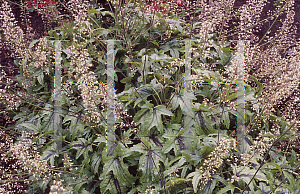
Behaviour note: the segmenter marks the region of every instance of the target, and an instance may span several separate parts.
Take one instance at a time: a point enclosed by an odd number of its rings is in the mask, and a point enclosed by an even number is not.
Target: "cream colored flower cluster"
[[[266,4],[267,0],[248,0],[246,4],[245,4],[239,8],[240,16],[240,20],[241,22],[239,24],[240,28],[239,39],[244,40],[248,40],[252,37],[250,37],[252,34],[252,27],[254,24],[258,22],[260,14],[261,13],[264,6]]]
[[[86,2],[82,0],[70,0],[67,4],[68,8],[72,10],[72,11],[76,13],[73,15],[81,16],[86,15],[88,11],[88,6],[87,2]]]
[[[10,110],[17,109],[17,106],[21,104],[22,102],[19,97],[20,96],[18,96],[14,94],[10,94],[7,90],[3,89],[0,89],[0,101],[3,102],[5,101],[5,105],[6,104],[8,109]]]
[[[11,49],[15,50],[16,51],[12,53],[12,58],[13,56],[16,60],[21,59],[28,53],[27,42],[25,41],[25,37],[23,32],[21,28],[18,26],[11,8],[8,3],[7,1],[0,1],[0,18],[1,30],[2,28],[5,36],[4,42],[6,46],[7,45],[11,47]],[[6,78],[6,82],[5,80],[6,85],[4,89],[0,89],[0,98],[1,102],[2,100],[6,101],[7,107],[11,110],[16,108],[17,104],[21,104],[21,102],[19,98],[16,94],[11,94],[7,91],[12,87],[9,84],[13,81],[5,76],[5,72],[2,72],[0,76],[0,82],[4,78]],[[25,66],[25,70],[26,72],[26,68],[29,66]]]
[[[145,194],[154,194],[155,190],[149,186],[147,186],[147,191],[146,189]]]
[[[211,152],[209,156],[204,162],[204,163],[200,168],[200,170],[202,174],[201,179],[199,185],[203,184],[204,185],[209,181],[210,177],[215,173],[218,168],[220,168],[223,163],[223,160],[229,157],[230,155],[231,150],[235,150],[236,148],[236,143],[235,139],[230,139],[222,138],[219,143],[215,148],[214,151]]]
[[[75,79],[78,84],[78,88],[81,92],[81,96],[83,100],[87,112],[92,116],[87,120],[94,123],[98,126],[103,124],[104,118],[102,113],[104,113],[107,111],[107,107],[110,106],[108,103],[107,85],[102,83],[98,82],[94,72],[90,71],[88,67],[92,67],[91,58],[89,58],[89,54],[85,48],[80,51],[73,46],[70,46],[68,49],[72,51],[72,55],[67,56],[67,59],[70,59],[70,64],[73,68],[72,67],[69,74],[74,74]],[[115,113],[115,118],[118,122],[122,117],[127,115],[127,111],[122,111],[122,103],[117,103],[114,99]],[[122,123],[121,122],[121,126],[127,126],[126,124]]]
[[[9,6],[7,1],[1,1],[0,14],[0,20],[2,20],[2,24],[1,29],[3,29],[7,43],[9,43],[11,47],[15,50],[17,54],[16,58],[20,58],[24,56],[25,56],[28,51],[26,42],[24,41],[25,39],[24,34],[22,30],[19,26],[17,26],[14,15],[10,6]]]
[[[177,68],[181,67],[185,65],[184,60],[180,59],[182,58],[176,58],[178,59],[174,59],[170,64],[170,69],[174,69],[172,68],[179,69]]]
[[[233,0],[219,0],[215,1],[210,1],[208,5],[205,1],[199,1],[199,5],[197,5],[197,9],[201,8],[203,10],[196,19],[195,22],[201,22],[201,27],[197,29],[197,33],[200,34],[212,34],[216,31],[216,27],[221,24],[222,20],[219,19],[221,18],[225,20],[223,21],[228,21],[230,17],[226,17],[231,13],[226,10],[232,10],[235,1]]]
[[[0,163],[5,164],[0,166],[0,193],[14,194],[13,190],[14,190],[20,193],[24,192],[24,186],[19,184],[21,182],[21,181],[26,184],[28,184],[28,181],[24,180],[23,182],[22,179],[22,176],[17,174],[18,166],[18,164],[12,161],[12,160],[7,154],[10,148],[13,144],[13,140],[10,136],[10,135],[5,132],[3,128],[0,128],[0,151],[1,149],[0,158]]]
[[[83,34],[85,34],[92,31],[91,26],[91,24],[88,19],[88,2],[80,0],[72,0],[67,3],[68,8],[74,12],[75,24],[76,24],[73,28],[73,29],[77,29],[80,32],[76,35],[75,33],[75,36],[80,36]]]
[[[36,68],[41,68],[52,65],[52,64],[47,62],[47,55],[51,55],[49,56],[53,59],[55,59],[54,54],[54,49],[49,46],[47,41],[46,37],[42,37],[44,38],[40,38],[39,41],[38,46],[37,44],[36,49],[33,53],[33,60],[32,58],[33,63]]]
[[[17,109],[17,105],[20,105],[22,102],[20,98],[19,99],[19,94],[12,93],[12,94],[7,91],[11,88],[10,83],[13,81],[10,78],[5,76],[6,75],[5,70],[4,72],[2,68],[2,71],[0,77],[0,81],[6,79],[5,84],[6,82],[4,89],[0,89],[0,101],[5,103],[6,104],[8,109],[10,110]],[[22,95],[24,95],[23,93]]]
[[[259,159],[262,160],[262,157],[270,146],[271,146],[274,140],[268,137],[264,136],[263,135],[262,137],[263,133],[259,133],[259,136],[253,141],[253,145],[251,146],[250,147],[250,154],[248,153],[241,154],[240,163],[241,165],[246,166],[253,167],[249,165],[250,161],[252,163],[259,165],[258,161]],[[265,134],[272,134],[269,132]]]
[[[64,192],[67,190],[63,187],[62,182],[63,181],[59,181],[53,180],[53,185],[51,185],[50,190],[50,194],[59,194],[60,192]],[[73,193],[72,190],[71,193]]]
[[[269,42],[268,47],[260,48],[257,44],[258,40],[255,40],[256,45],[251,45],[249,41],[245,41],[245,82],[251,81],[249,75],[254,75],[264,86],[264,90],[261,97],[268,100],[268,104],[272,106],[272,111],[275,111],[275,106],[277,109],[281,105],[286,108],[280,110],[283,117],[293,122],[297,122],[297,127],[300,128],[300,121],[296,121],[295,119],[300,109],[299,102],[300,102],[299,81],[300,77],[299,62],[299,52],[300,54],[299,40],[296,40],[295,37],[297,30],[294,24],[295,12],[293,9],[296,5],[294,0],[284,1],[285,8],[280,7],[276,7],[275,11],[269,13],[266,15],[270,16],[282,8],[282,12],[286,14],[285,18],[282,22],[282,26],[280,26],[278,31],[274,33],[273,38],[268,31],[261,43]],[[251,11],[250,7],[248,6],[249,13],[247,13],[253,21],[249,21],[245,19],[245,26],[247,22],[256,23],[255,15],[260,15],[261,8],[253,9],[257,11]],[[274,20],[276,16],[272,16],[271,20]],[[258,6],[250,4],[253,8]],[[293,44],[293,48],[288,48]],[[245,35],[244,39],[249,37]],[[265,2],[264,0],[260,2]]]
[[[78,89],[81,90],[81,95],[83,99],[84,105],[87,110],[91,115],[91,121],[95,122],[95,123],[99,124],[103,118],[101,118],[101,113],[96,109],[98,109],[96,105],[98,105],[99,101],[95,99],[95,96],[103,97],[102,104],[102,108],[104,109],[107,102],[106,96],[107,90],[105,85],[97,86],[93,84],[98,84],[98,80],[96,82],[94,72],[89,71],[89,67],[92,67],[91,61],[89,57],[89,54],[86,49],[79,50],[75,49],[75,46],[70,46],[68,49],[72,51],[72,55],[67,56],[67,59],[70,59],[70,65],[72,67],[70,71],[71,76],[74,72],[75,73],[74,77],[78,85]]]
[[[42,160],[41,156],[37,153],[37,148],[32,141],[32,136],[28,135],[28,133],[24,131],[23,132],[22,136],[24,139],[19,143],[11,146],[10,150],[12,151],[14,157],[19,160],[19,164],[22,165],[24,170],[31,174],[38,179],[42,178],[47,179],[50,174],[50,169],[46,166],[46,161]]]
[[[14,186],[14,181],[21,181],[28,185],[33,180],[29,180],[25,177],[29,175],[34,177],[36,182],[38,180],[42,180],[45,182],[51,178],[52,171],[48,166],[46,162],[41,157],[37,151],[36,145],[32,141],[32,135],[29,135],[27,132],[23,131],[21,138],[24,139],[20,142],[14,145],[12,140],[8,142],[4,145],[0,144],[1,148],[6,148],[8,155],[2,154],[1,155],[4,159],[5,163],[9,159],[17,161],[11,165],[12,169],[6,168],[4,166],[0,166],[0,181],[5,184],[0,185],[0,191],[3,190],[3,186],[5,186],[4,190],[10,187],[10,188]],[[10,181],[5,183],[8,179]],[[14,172],[18,170],[18,173]]]
[[[70,168],[71,171],[73,169],[71,169],[73,165],[73,164],[72,160],[70,158],[67,153],[64,153],[64,158],[62,160],[64,164],[65,169],[66,168]]]

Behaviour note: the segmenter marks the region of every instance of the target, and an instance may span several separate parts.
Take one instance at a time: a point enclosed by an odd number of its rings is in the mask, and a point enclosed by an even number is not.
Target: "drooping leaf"
[[[225,179],[220,176],[216,174],[214,174],[213,176],[212,174],[212,178],[219,181],[220,182],[224,183],[223,184],[227,186],[229,184]]]
[[[215,129],[213,127],[214,124],[212,122],[210,118],[209,119],[206,112],[198,111],[196,114],[196,118],[195,116],[198,126],[200,126],[205,135],[211,134],[215,132]]]
[[[297,158],[296,154],[294,150],[292,150],[291,158],[288,160],[290,163],[292,168],[293,167],[294,167],[297,160]]]
[[[217,194],[220,194],[227,193],[227,191],[231,191],[231,194],[235,193],[234,192],[235,186],[230,183],[228,183],[228,185],[217,192]]]
[[[179,58],[179,53],[178,49],[173,47],[173,48],[170,49],[170,53],[173,58]]]
[[[223,112],[221,122],[222,120],[222,122],[225,126],[228,130],[229,129],[230,123],[229,113],[226,111],[227,112]]]
[[[216,185],[216,180],[215,179],[211,180],[212,179],[208,180],[204,187],[203,186],[202,192],[204,193],[211,194],[213,191]]]
[[[113,173],[109,173],[106,177],[100,184],[100,189],[103,193],[107,193],[107,190],[110,194],[111,193],[121,194],[120,190],[122,191],[121,187],[120,186],[118,181],[117,183],[117,179],[114,177]]]
[[[101,154],[97,153],[94,153],[93,157],[92,158],[92,168],[95,173],[98,173],[98,169],[101,162],[101,156],[102,158]]]
[[[76,157],[76,161],[83,153],[87,154],[88,151],[91,151],[91,143],[88,143],[87,140],[86,140],[83,138],[78,138],[78,141],[74,142],[71,144],[71,148],[75,149],[77,150]]]
[[[58,157],[57,151],[55,151],[53,143],[52,145],[48,147],[48,149],[43,152],[42,159],[46,161],[47,161],[51,160],[50,161],[51,166],[54,166],[54,161],[55,157]]]
[[[134,120],[137,124],[141,124],[143,130],[149,130],[153,127],[156,126],[159,131],[162,131],[163,128],[161,115],[164,115],[173,116],[173,113],[169,111],[166,107],[162,105],[159,105],[153,108],[145,107],[145,106],[135,115]]]
[[[202,157],[204,158],[208,157],[210,153],[214,150],[214,148],[210,146],[203,146],[201,150],[200,149],[200,153],[202,153]]]
[[[35,133],[38,133],[39,131],[37,127],[37,126],[32,123],[29,123],[25,122],[27,123],[22,123],[17,126],[22,126],[27,128],[31,130]]]
[[[195,152],[195,154],[193,154],[190,156],[190,160],[194,162],[194,165],[197,165],[201,162],[202,158],[202,153],[200,152]]]
[[[44,86],[44,75],[42,72],[37,78],[38,82],[43,86]]]
[[[187,177],[187,179],[191,177],[193,177],[192,182],[193,187],[195,194],[197,191],[198,185],[200,180],[202,176],[202,175],[199,169],[196,169],[195,172],[190,173]]]
[[[36,43],[40,41],[39,38],[38,40],[34,40],[30,43],[29,48],[31,49]]]
[[[107,156],[106,154],[102,155],[102,160],[104,164],[103,168],[103,172],[99,177],[100,180],[105,180],[101,184],[101,188],[106,191],[105,186],[106,188],[109,184],[113,185],[109,186],[114,188],[113,190],[118,192],[119,189],[118,186],[123,194],[126,190],[126,187],[130,187],[135,181],[136,179],[128,170],[128,165],[124,163],[121,157],[122,155],[123,154],[119,153],[121,149],[119,144],[116,149],[115,148],[117,154],[115,155],[121,155],[119,156]],[[111,181],[106,181],[109,179]]]
[[[173,110],[175,110],[179,105],[184,114],[193,117],[194,115],[193,111],[192,110],[192,100],[194,100],[196,99],[193,93],[187,93],[185,91],[183,95],[177,94],[175,94],[171,101]]]
[[[256,174],[257,169],[250,169],[249,167],[245,166],[239,166],[235,169],[237,170],[236,176],[240,178],[242,180],[247,184],[249,183],[251,179],[254,175],[256,172],[255,178],[261,181],[269,182],[268,181],[268,179],[267,179],[265,174],[259,170]],[[255,182],[252,181],[249,185],[249,187],[251,190],[252,191],[254,190],[254,186]]]
[[[271,162],[267,163],[262,167],[265,168],[271,168],[273,166],[277,168],[280,173],[280,176],[282,174],[282,170],[280,166],[278,164]]]
[[[81,182],[76,184],[74,188],[74,193],[79,193],[79,191],[83,188],[81,187],[87,183],[89,182],[87,181],[83,181]]]
[[[299,184],[298,186],[296,186],[296,182],[294,178],[291,174],[284,170],[283,173],[287,180],[289,181],[290,185],[290,189],[292,190],[296,190],[300,188]]]
[[[260,96],[263,90],[263,86],[262,83],[259,82],[254,76],[250,75],[251,78],[255,81],[258,86],[258,87],[255,92],[255,96]]]

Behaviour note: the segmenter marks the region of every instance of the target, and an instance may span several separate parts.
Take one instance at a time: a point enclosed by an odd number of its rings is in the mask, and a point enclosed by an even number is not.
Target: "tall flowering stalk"
[[[203,164],[199,168],[202,175],[199,184],[201,189],[203,185],[204,185],[209,181],[213,174],[215,174],[217,171],[222,165],[224,160],[230,156],[231,151],[236,149],[236,140],[232,139],[220,139],[219,143],[210,154],[207,159],[205,159]]]

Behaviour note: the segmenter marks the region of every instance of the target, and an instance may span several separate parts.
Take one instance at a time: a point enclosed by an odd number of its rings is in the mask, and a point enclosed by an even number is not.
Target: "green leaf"
[[[202,190],[203,193],[210,194],[212,193],[216,185],[216,181],[214,178],[213,180],[209,180],[206,184]]]
[[[237,172],[237,176],[241,179],[246,183],[248,184],[250,181],[252,177],[253,177],[257,170],[255,169],[250,169],[249,167],[245,166],[240,166],[236,168]],[[268,181],[268,180],[263,172],[259,170],[255,176],[255,178],[261,181],[269,182]],[[256,183],[252,181],[249,186],[252,192],[254,189],[254,183]]]
[[[297,190],[298,189],[296,185],[296,182],[293,176],[289,173],[285,171],[283,171],[284,176],[286,177],[290,184],[292,190]]]
[[[227,186],[229,183],[223,178],[218,175],[214,174],[213,176],[212,174],[212,178],[213,178],[221,182],[225,185]]]
[[[263,90],[263,86],[262,83],[259,82],[254,76],[250,75],[251,78],[255,81],[258,86],[258,87],[255,92],[255,96],[260,96]]]
[[[178,31],[182,33],[183,31],[183,29],[181,25],[180,26],[180,22],[178,22],[177,21],[176,26],[178,30]]]
[[[103,172],[100,176],[99,178],[100,180],[104,180],[104,183],[101,183],[101,189],[106,190],[106,188],[110,183],[107,179],[113,180],[116,183],[114,179],[118,180],[118,184],[117,188],[113,188],[117,190],[121,189],[123,194],[127,192],[125,192],[126,187],[131,187],[134,182],[135,182],[136,178],[132,175],[130,173],[128,170],[128,165],[124,163],[122,158],[119,156],[106,156],[106,154],[104,154],[103,156],[102,154],[104,166],[103,167]],[[118,145],[116,149],[117,150],[121,150],[120,145]],[[112,176],[111,174],[112,171]]]
[[[197,192],[197,188],[200,180],[202,176],[202,175],[199,169],[196,169],[196,171],[191,173],[187,176],[187,179],[191,177],[193,177],[192,182],[193,188],[195,193]]]
[[[90,147],[92,145],[87,143],[87,142],[88,141],[83,138],[78,138],[78,141],[71,143],[71,148],[75,149],[77,150],[76,157],[76,161],[85,151],[86,155],[89,149],[90,151]]]
[[[210,146],[203,146],[201,150],[199,151],[202,153],[202,157],[204,158],[208,157],[210,153],[214,150],[214,148]]]
[[[30,50],[34,45],[35,44],[40,41],[39,38],[38,40],[34,40],[30,43],[29,48]]]
[[[163,115],[174,116],[172,112],[169,111],[166,107],[162,105],[159,105],[155,107],[150,109],[146,106],[147,107],[143,108],[135,115],[134,120],[137,124],[143,124],[141,125],[143,129],[148,129],[149,131],[152,127],[156,126],[159,131],[162,131],[163,128],[161,115]]]
[[[48,184],[50,181],[51,180],[46,180],[44,181],[39,181],[38,184],[39,186],[43,191],[45,193],[46,188],[47,190]]]
[[[18,125],[18,127],[22,126],[27,128],[31,130],[35,133],[38,133],[39,131],[37,126],[31,123],[22,123]]]
[[[194,154],[190,156],[190,160],[194,162],[194,165],[197,165],[201,162],[202,158],[202,153],[200,152],[195,152],[195,156]],[[187,155],[183,155],[186,157],[187,157]]]
[[[203,22],[197,22],[193,24],[192,29],[194,29],[198,27],[200,26],[197,26]]]
[[[259,182],[259,184],[258,188],[260,188],[263,193],[271,193],[271,191],[270,186],[268,186],[263,182]]]
[[[98,38],[103,35],[107,36],[110,32],[109,30],[105,29],[103,30],[102,30],[98,36]]]
[[[154,40],[150,42],[157,46],[159,47],[159,45],[156,40]]]
[[[143,108],[136,113],[133,119],[135,123],[139,123],[138,122],[140,123],[144,121],[146,117],[145,118],[146,114],[148,117],[148,115],[151,110],[151,108],[146,108],[148,107],[144,108]]]
[[[205,13],[205,11],[201,8],[200,8],[194,13],[198,13],[201,12]]]
[[[265,168],[269,168],[270,166],[268,165],[275,166],[277,168],[280,173],[280,176],[282,174],[282,170],[280,166],[278,164],[271,162],[267,163],[262,167]]]
[[[297,162],[297,158],[296,154],[294,150],[292,150],[291,158],[288,160],[290,163],[292,168],[293,167],[295,166],[295,162]]]
[[[49,149],[44,152],[42,156],[43,160],[47,160],[46,161],[50,160],[50,165],[53,166],[54,166],[54,158],[57,157],[58,157],[58,155],[56,151],[54,149],[54,145],[52,144],[49,148]]]
[[[69,15],[65,14],[64,15],[60,15],[51,20],[52,21],[58,21],[56,20],[62,17],[71,17]]]
[[[158,176],[157,169],[155,169],[155,161],[153,161],[153,157],[157,157],[155,155],[151,153],[149,154],[145,153],[140,157],[139,164],[139,168],[143,173],[142,177],[140,179],[141,182],[147,182],[151,181],[151,182],[155,180]]]
[[[63,122],[61,123],[65,124],[67,121],[71,121],[71,123],[75,124],[77,120],[77,118],[73,116],[69,115],[66,115],[64,118]],[[71,108],[68,110],[73,110]]]
[[[34,137],[33,140],[33,142],[37,142],[37,140],[42,138],[44,136],[50,134],[54,134],[54,130],[51,130],[45,133],[41,133],[38,137]]]
[[[213,127],[214,124],[211,120],[207,115],[208,115],[208,112],[202,112],[203,117],[205,124],[206,128],[208,129],[208,133],[214,133],[215,131],[215,129]]]
[[[92,158],[92,168],[94,172],[94,173],[98,173],[98,169],[101,162],[101,158],[102,156],[98,153],[94,153],[93,157]]]
[[[173,178],[168,181],[167,182],[165,186],[166,186],[166,189],[168,189],[175,185],[175,186],[180,184],[183,183],[187,182],[187,180],[183,178]]]
[[[114,18],[114,14],[112,12],[108,11],[102,11],[102,16],[110,15],[111,16]]]
[[[222,120],[221,120],[223,124],[224,124],[227,129],[229,129],[230,123],[229,113],[227,112],[223,112],[222,116]]]
[[[232,194],[234,193],[235,186],[230,183],[228,183],[228,185],[217,192],[216,194],[223,194],[228,192],[226,191],[229,191],[230,189],[231,193]]]
[[[121,193],[121,189],[119,183],[119,181],[115,178],[113,173],[108,173],[110,174],[107,174],[103,180],[100,185],[100,188],[101,192],[106,193],[114,193],[118,194]]]
[[[84,189],[79,193],[82,194],[90,194],[90,192]]]
[[[237,93],[232,93],[234,94],[228,95],[226,96],[226,100],[231,101],[235,100],[237,97]]]
[[[87,11],[90,13],[88,14],[101,13],[101,10],[105,9],[103,8],[96,9],[95,7],[92,9]]]
[[[147,97],[151,95],[155,95],[161,91],[161,88],[164,86],[160,83],[156,83],[156,81],[157,80],[153,79],[150,84],[146,84],[146,85],[140,87],[137,91],[142,98],[143,99],[147,99]]]
[[[79,130],[80,134],[82,134],[84,130],[85,125],[81,123],[73,123],[75,124],[70,126],[70,130],[72,135],[72,140],[76,138],[77,135],[78,137],[78,132]]]
[[[162,153],[166,153],[165,154],[169,152],[173,147],[174,149],[175,142],[174,144],[175,139],[174,137],[174,139],[170,139],[165,143],[164,144],[162,149]]]
[[[200,111],[196,113],[196,118],[195,116],[198,126],[202,127],[201,128],[203,133],[207,135],[210,134],[211,134],[215,132],[215,129],[213,127],[214,124],[212,122],[210,118],[208,118],[207,113],[209,112],[204,112]]]
[[[194,100],[197,98],[192,94],[194,93],[187,93],[185,91],[183,95],[178,94],[174,95],[174,96],[171,101],[172,105],[172,109],[175,110],[179,105],[181,109],[183,111],[185,115],[192,117],[194,116],[194,113],[192,109],[192,100]]]
[[[81,182],[76,184],[74,188],[74,193],[78,193],[84,184],[88,183],[88,181],[83,181]]]
[[[179,52],[177,48],[170,48],[170,53],[173,58],[179,58]]]

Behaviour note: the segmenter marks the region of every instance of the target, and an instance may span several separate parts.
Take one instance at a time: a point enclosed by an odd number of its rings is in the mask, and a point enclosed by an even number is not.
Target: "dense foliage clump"
[[[215,193],[273,193],[299,190],[299,156],[293,147],[298,140],[296,122],[288,122],[284,118],[274,114],[274,107],[281,96],[290,94],[290,88],[276,90],[279,86],[263,87],[261,74],[251,75],[246,67],[244,80],[238,80],[242,63],[258,62],[259,48],[244,40],[245,62],[241,56],[241,46],[234,47],[223,37],[230,32],[216,33],[217,29],[229,20],[235,1],[216,1],[211,3],[188,1],[187,6],[182,2],[143,3],[138,1],[120,2],[110,2],[111,12],[94,3],[72,0],[64,5],[71,15],[59,15],[55,6],[40,6],[58,25],[44,36],[27,43],[22,29],[15,24],[7,2],[2,4],[3,26],[7,26],[3,33],[9,47],[15,48],[16,58],[14,62],[19,67],[19,73],[14,79],[6,78],[7,84],[1,90],[1,103],[5,105],[5,112],[14,121],[9,125],[1,128],[2,135],[8,130],[15,133],[15,141],[5,136],[1,140],[1,165],[9,160],[10,166],[1,166],[0,191],[10,193],[12,187],[28,193]],[[251,36],[249,28],[260,20],[254,15],[260,11],[264,1],[241,7],[240,39],[247,39]],[[289,59],[281,59],[276,48],[270,48],[269,53],[279,67],[296,68],[296,48]],[[287,69],[281,75],[286,81],[291,73]],[[289,14],[292,3],[288,0],[280,9],[286,6]],[[289,83],[296,85],[299,73]],[[283,30],[289,29],[288,19],[283,25]],[[242,114],[239,107],[244,103],[246,108]],[[300,115],[296,112],[292,116],[297,121]],[[252,14],[247,11],[246,6],[252,7]],[[61,96],[60,111],[56,108]],[[61,91],[56,84],[58,79],[61,84]],[[246,83],[255,83],[257,87],[252,87]],[[243,118],[242,126],[236,121]],[[182,6],[187,12],[177,9]],[[267,103],[262,97],[270,99]],[[22,180],[26,185],[18,184]],[[17,165],[10,163],[15,160]],[[279,80],[275,77],[271,81]],[[28,10],[35,9],[29,6]]]

